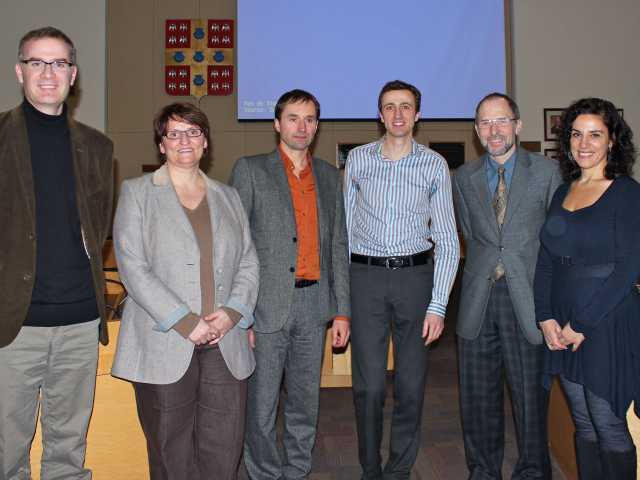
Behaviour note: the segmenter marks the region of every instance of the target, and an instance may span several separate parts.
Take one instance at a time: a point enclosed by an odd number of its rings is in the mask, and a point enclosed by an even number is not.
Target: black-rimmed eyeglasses
[[[45,70],[47,65],[51,67],[52,71],[61,73],[69,71],[74,64],[66,60],[58,59],[50,61],[46,61],[41,59],[33,58],[21,60],[19,61],[24,64],[32,71],[37,72],[41,72]]]

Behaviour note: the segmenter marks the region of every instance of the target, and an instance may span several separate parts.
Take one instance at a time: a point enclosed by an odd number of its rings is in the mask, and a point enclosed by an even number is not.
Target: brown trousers
[[[134,383],[138,416],[147,441],[148,456],[151,480],[192,480],[205,479],[236,480],[243,443],[247,385],[245,380],[237,380],[230,374],[218,347],[210,348],[196,348],[189,366],[183,377],[173,384],[163,385]]]

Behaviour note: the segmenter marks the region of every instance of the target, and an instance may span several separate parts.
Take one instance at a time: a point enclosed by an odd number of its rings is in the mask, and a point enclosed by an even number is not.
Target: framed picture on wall
[[[545,141],[554,141],[558,140],[561,130],[561,118],[564,108],[544,108],[544,137]]]
[[[544,133],[545,141],[558,141],[561,129],[561,116],[564,109],[560,108],[544,108]],[[618,107],[617,111],[621,117],[624,117],[624,110]]]
[[[336,160],[336,165],[339,170],[344,170],[348,154],[353,148],[363,145],[362,143],[337,143]]]
[[[558,160],[559,150],[558,148],[546,148],[548,149],[544,149],[544,156],[551,159]]]

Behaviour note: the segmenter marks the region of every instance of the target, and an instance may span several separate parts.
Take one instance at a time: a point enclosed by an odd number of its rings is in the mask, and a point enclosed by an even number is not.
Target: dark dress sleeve
[[[552,313],[551,302],[552,269],[553,267],[550,253],[541,241],[538,255],[534,280],[534,292],[535,314],[536,322],[540,322],[554,318]]]
[[[614,249],[614,269],[612,273],[604,282],[596,294],[592,296],[588,303],[572,315],[571,326],[574,331],[583,333],[587,338],[607,315],[617,307],[634,289],[640,273],[640,208],[640,185],[628,178],[624,178],[624,185],[617,194],[612,215],[615,215],[615,244],[610,247]]]
[[[537,323],[554,318],[552,311],[551,300],[551,295],[553,272],[552,256],[545,244],[545,237],[544,233],[546,225],[546,220],[541,229],[540,236],[540,244],[536,266],[534,280],[534,291],[535,317]],[[568,184],[563,184],[556,189],[548,208],[547,215],[547,220],[552,213],[562,202],[568,189]]]

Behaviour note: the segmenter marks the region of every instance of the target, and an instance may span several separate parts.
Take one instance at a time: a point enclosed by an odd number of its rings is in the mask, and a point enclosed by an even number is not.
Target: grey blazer
[[[453,177],[453,195],[458,223],[462,231],[466,251],[457,324],[457,334],[466,339],[475,339],[481,328],[492,284],[491,275],[501,255],[505,269],[505,276],[514,310],[520,326],[528,341],[533,344],[541,344],[542,336],[536,325],[533,296],[533,282],[539,244],[539,233],[554,193],[561,180],[556,162],[539,155],[518,148],[515,168],[510,186],[505,221],[500,232],[491,203],[492,199],[488,189],[485,165],[488,155],[459,167]]]
[[[128,293],[121,323],[112,374],[132,381],[157,384],[173,383],[183,376],[191,360],[194,344],[171,328],[189,312],[200,312],[201,304],[199,253],[194,233],[170,180],[167,169],[164,165],[154,173],[123,182],[114,223],[114,245],[120,275]],[[251,238],[247,219],[236,191],[207,177],[201,172],[207,183],[207,200],[210,208],[213,233],[216,307],[227,306],[243,314],[241,322],[229,331],[219,343],[220,350],[231,373],[238,379],[249,377],[255,366],[253,352],[249,346],[246,329],[253,321],[253,314],[258,288],[258,260]]]
[[[287,320],[293,299],[297,250],[296,226],[290,190],[282,159],[277,150],[272,153],[240,158],[234,166],[229,184],[237,189],[248,215],[252,234],[260,262],[260,287],[255,313],[255,330],[262,333],[279,331]],[[342,182],[338,170],[333,166],[317,158],[312,158],[312,168],[316,189],[320,244],[320,274],[318,304],[322,313],[317,322],[322,325],[338,315],[350,316],[348,261],[348,250],[342,191]]]

